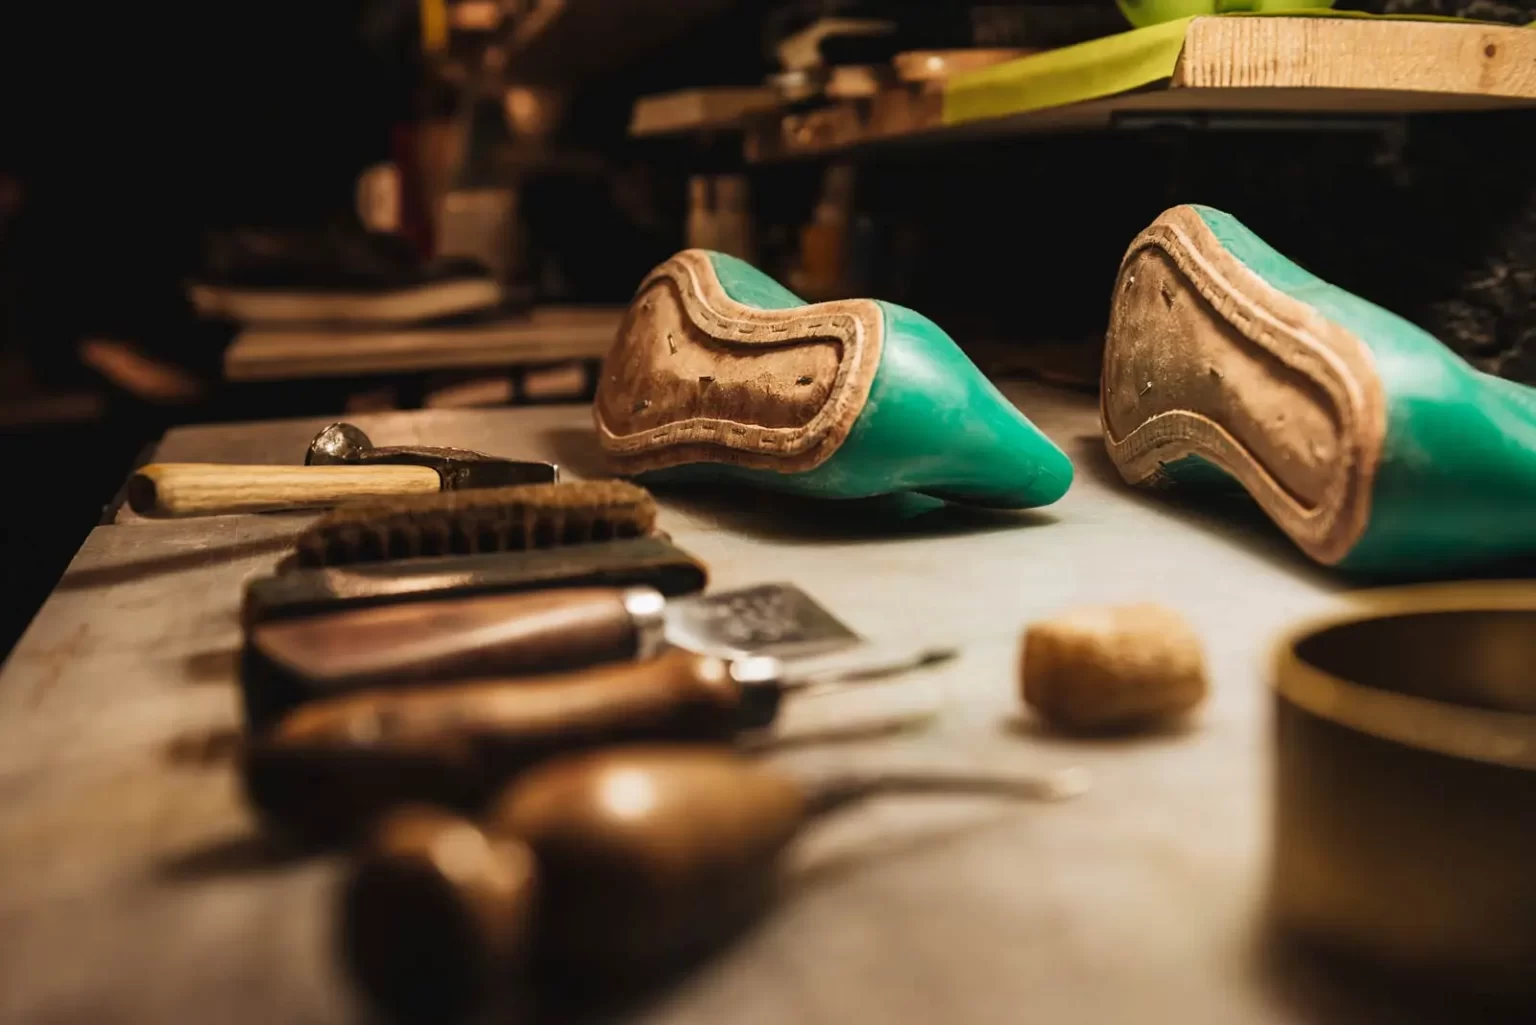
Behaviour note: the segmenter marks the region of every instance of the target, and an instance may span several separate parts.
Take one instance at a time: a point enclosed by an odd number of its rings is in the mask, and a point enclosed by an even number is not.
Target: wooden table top
[[[1001,804],[981,798],[889,797],[817,825],[792,852],[788,899],[759,928],[627,1019],[657,1025],[716,1023],[987,1025],[1003,1021],[1212,1025],[1411,1020],[1407,1011],[1356,997],[1272,954],[1261,916],[1269,809],[1269,647],[1279,629],[1334,602],[1339,583],[1306,562],[1252,510],[1197,511],[1126,490],[1103,454],[1093,399],[1023,384],[1009,393],[1077,461],[1079,477],[1068,497],[1048,510],[1004,516],[886,501],[823,505],[738,491],[665,495],[661,526],[710,565],[716,588],[770,580],[796,581],[872,641],[961,645],[962,657],[931,672],[803,709],[792,723],[938,700],[940,716],[921,733],[782,754],[791,765],[900,762],[1024,772],[1081,765],[1095,780],[1087,794],[1063,804]],[[221,742],[240,723],[234,678],[241,583],[273,566],[305,515],[243,515],[177,522],[120,521],[92,532],[0,675],[0,1022],[299,1023],[358,1020],[330,953],[336,860],[276,861],[255,835]],[[1018,709],[1015,668],[1022,624],[1078,602],[1157,600],[1187,615],[1205,639],[1215,688],[1198,726],[1178,734],[1121,742],[1073,742],[1044,734]],[[433,443],[560,461],[572,477],[598,473],[587,409],[570,406],[357,416],[377,444]],[[162,460],[297,463],[321,420],[178,428],[159,447]]]

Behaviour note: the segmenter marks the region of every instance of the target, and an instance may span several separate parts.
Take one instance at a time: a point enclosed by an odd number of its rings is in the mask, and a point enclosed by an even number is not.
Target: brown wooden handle
[[[149,517],[180,517],[328,506],[350,501],[439,492],[442,478],[430,467],[398,465],[340,466],[248,466],[183,463],[165,463],[145,465],[130,478],[127,501],[135,512]]]
[[[249,630],[248,645],[272,669],[265,679],[251,680],[250,686],[285,692],[284,706],[367,687],[394,686],[416,682],[545,672],[635,657],[638,637],[635,620],[626,607],[622,588],[559,588],[546,591],[488,595],[364,608],[256,625]],[[271,704],[270,695],[248,694],[248,708]]]
[[[256,805],[268,814],[314,835],[348,835],[390,807],[424,801],[473,811],[510,777],[552,754],[631,740],[723,740],[734,733],[739,692],[726,661],[674,650],[655,659],[556,675],[360,693],[310,703],[294,711],[247,751],[246,791]]]
[[[283,719],[273,731],[274,741],[378,749],[415,749],[474,736],[499,747],[524,741],[540,743],[551,738],[578,737],[668,723],[697,706],[709,711],[734,710],[740,694],[725,661],[676,649],[654,659],[603,666],[578,672],[358,693],[306,705]]]

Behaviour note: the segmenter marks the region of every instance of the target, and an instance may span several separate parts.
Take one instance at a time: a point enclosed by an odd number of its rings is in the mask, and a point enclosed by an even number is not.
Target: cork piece
[[[831,456],[844,441],[865,404],[880,359],[885,318],[872,300],[846,300],[775,310],[761,309],[732,300],[720,283],[708,252],[688,249],[659,266],[642,282],[603,366],[594,406],[595,427],[613,473],[631,474],[694,462],[714,462],[788,473],[813,469]]]
[[[1189,712],[1203,701],[1209,685],[1200,641],[1186,621],[1175,612],[1154,604],[1083,607],[1028,626],[1023,639],[1021,685],[1023,700],[1050,725],[1071,732],[1116,732],[1144,727]]]
[[[1385,435],[1385,402],[1371,356],[1363,342],[1304,303],[1278,291],[1227,251],[1192,207],[1178,207],[1164,213],[1133,242],[1124,259],[1115,288],[1101,380],[1101,412],[1109,454],[1128,483],[1155,486],[1169,482],[1161,467],[1194,454],[1232,474],[1309,557],[1325,564],[1338,563],[1361,536],[1369,519],[1372,487]]]

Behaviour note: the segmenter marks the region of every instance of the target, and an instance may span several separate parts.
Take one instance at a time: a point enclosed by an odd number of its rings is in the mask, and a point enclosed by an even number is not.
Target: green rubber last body
[[[827,498],[859,498],[911,491],[950,501],[1000,508],[1031,508],[1054,503],[1066,493],[1074,477],[1068,456],[1027,419],[981,372],[944,331],[928,318],[903,306],[877,301],[883,322],[883,345],[868,398],[843,443],[823,462],[811,469],[789,473],[711,462],[698,462],[643,474],[645,480],[730,480],[803,495]],[[708,255],[720,284],[732,300],[760,310],[790,310],[809,304],[746,262],[714,251]]]
[[[1342,568],[1374,574],[1401,575],[1434,574],[1481,568],[1508,558],[1536,555],[1536,389],[1479,372],[1432,336],[1402,318],[1316,277],[1277,252],[1230,214],[1200,206],[1192,207],[1222,248],[1271,288],[1301,303],[1357,340],[1368,354],[1366,366],[1383,401],[1384,417],[1363,528],[1336,564]],[[1227,476],[1197,454],[1163,464],[1164,475],[1174,483],[1209,484],[1214,476]]]

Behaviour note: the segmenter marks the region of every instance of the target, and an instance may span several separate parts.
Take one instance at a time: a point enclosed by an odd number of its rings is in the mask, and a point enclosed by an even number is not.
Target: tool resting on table
[[[620,663],[571,673],[353,693],[300,707],[254,739],[247,750],[244,775],[249,799],[268,816],[316,839],[345,838],[391,807],[422,801],[474,812],[506,780],[552,754],[632,740],[728,741],[741,731],[771,725],[785,693],[850,681],[871,680],[950,658],[950,650],[925,650],[873,657],[848,667],[813,673],[793,673],[771,656],[729,660],[675,650],[648,661]]]
[[[558,469],[551,463],[507,460],[467,450],[416,446],[376,447],[359,428],[341,423],[329,425],[311,441],[302,466],[234,465],[187,463],[160,463],[143,466],[130,479],[127,496],[131,508],[142,516],[179,517],[321,507],[362,500],[531,483],[550,483],[558,480]]]
[[[631,745],[552,760],[511,783],[477,824],[436,809],[406,808],[382,822],[342,891],[340,941],[345,969],[386,1020],[449,1022],[520,1020],[509,1004],[495,1005],[527,968],[584,986],[599,978],[607,992],[647,984],[723,943],[781,896],[781,854],[804,829],[825,816],[865,800],[896,794],[991,796],[1010,801],[1062,801],[1082,793],[1092,782],[1080,768],[1041,774],[982,774],[938,768],[796,773],[705,746]],[[423,970],[424,950],[452,971]]]
[[[652,655],[661,643],[661,612],[664,599],[652,587],[631,588],[563,588],[394,604],[256,624],[249,629],[242,673],[248,716],[256,728],[304,702],[370,687],[391,687],[438,680],[549,671]]]
[[[789,584],[764,585],[669,601],[655,588],[571,588],[413,602],[258,623],[249,627],[242,674],[248,717],[256,728],[304,701],[372,687],[392,687],[421,682],[550,671],[623,659],[650,658],[666,644],[729,657],[754,654],[794,657],[827,652],[857,644],[860,638],[805,593]]]
[[[708,569],[696,558],[660,536],[650,535],[536,548],[353,563],[336,566],[290,569],[248,581],[240,615],[247,629],[260,622],[382,605],[559,588],[653,586],[667,597],[700,592],[708,582]]]

